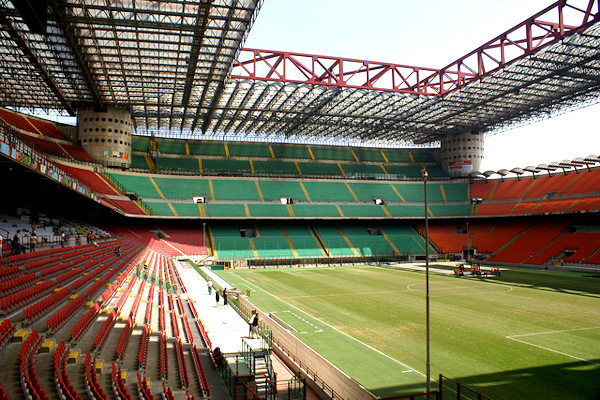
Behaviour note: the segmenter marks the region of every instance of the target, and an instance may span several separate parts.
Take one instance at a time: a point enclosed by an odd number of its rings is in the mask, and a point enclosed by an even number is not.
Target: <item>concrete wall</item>
[[[440,152],[440,162],[445,171],[449,173],[449,175],[454,177],[467,176],[472,171],[479,171],[480,166],[483,156],[484,143],[483,134],[476,131],[471,131],[458,134],[448,134],[442,140]]]
[[[81,145],[87,152],[92,157],[100,163],[106,165],[129,167],[131,160],[131,116],[129,111],[124,109],[112,108],[102,111],[95,110],[91,107],[83,107],[78,110],[77,121],[78,135]]]

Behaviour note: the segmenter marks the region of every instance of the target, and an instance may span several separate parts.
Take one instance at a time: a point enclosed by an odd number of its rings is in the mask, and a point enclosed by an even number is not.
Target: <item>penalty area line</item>
[[[289,306],[310,317],[322,324],[339,333],[351,339],[375,352],[385,357],[398,364],[403,366],[409,370],[414,372],[424,377],[427,376],[421,372],[402,362],[388,355],[366,343],[363,342],[347,333],[342,331],[323,321],[302,310],[297,307],[257,286],[258,285],[253,284],[244,278],[240,276],[237,277],[243,280],[250,285],[255,287],[258,290],[260,290],[275,298]]]
[[[516,337],[505,336],[505,338],[519,342],[525,344],[544,350],[562,355],[568,357],[575,359],[592,364],[596,365],[600,365],[600,363],[598,363],[582,358],[563,352],[547,347],[535,344],[522,340],[515,338]]]

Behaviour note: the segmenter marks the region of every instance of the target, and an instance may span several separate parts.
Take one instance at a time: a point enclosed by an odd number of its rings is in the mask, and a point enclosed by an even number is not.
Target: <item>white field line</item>
[[[350,335],[317,318],[282,299],[253,284],[244,278],[238,275],[238,279],[239,278],[243,280],[250,285],[254,287],[258,290],[262,291],[284,303],[290,307],[295,309],[304,314],[312,318],[320,323],[345,336],[353,340],[375,352],[408,369],[424,377],[425,377],[425,374],[398,360],[369,345]]]
[[[505,338],[512,340],[535,347],[544,350],[566,356],[567,357],[575,359],[596,365],[600,365],[600,363],[595,362],[563,352],[547,347],[535,344],[519,339],[518,337],[532,336],[541,335],[561,333],[567,332],[588,330],[595,329],[600,329],[600,325],[595,327],[579,328],[575,329],[561,330],[542,332],[514,335],[505,336]]]
[[[600,326],[592,326],[594,327],[576,328],[574,329],[558,330],[541,332],[531,333],[513,335],[509,335],[505,338],[510,338],[530,336],[541,335],[559,333],[569,332],[576,331],[591,330],[596,329],[600,329]]]

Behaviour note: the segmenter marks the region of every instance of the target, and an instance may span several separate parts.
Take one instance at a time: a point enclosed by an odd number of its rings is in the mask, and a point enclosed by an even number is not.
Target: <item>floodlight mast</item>
[[[425,167],[422,170],[422,175],[424,186],[424,205],[425,227],[425,255],[426,277],[426,388],[427,398],[429,398],[430,386],[430,319],[429,288],[429,254],[428,250],[429,244],[428,211],[427,198],[427,187],[428,173]]]

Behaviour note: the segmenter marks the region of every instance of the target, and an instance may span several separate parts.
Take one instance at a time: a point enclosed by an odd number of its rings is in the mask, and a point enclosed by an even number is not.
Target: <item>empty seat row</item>
[[[110,332],[116,321],[117,312],[114,308],[109,314],[107,318],[104,322],[100,330],[94,339],[94,343],[96,351],[100,351],[102,348]]]
[[[101,306],[100,302],[96,302],[74,326],[70,330],[71,337],[76,343],[91,325],[100,311]]]
[[[50,281],[44,281],[32,286],[28,287],[18,292],[12,294],[0,299],[0,314],[6,314],[12,312],[21,307],[28,304],[50,292],[55,286],[54,282]]]
[[[72,318],[76,311],[78,311],[83,305],[86,301],[86,297],[82,295],[78,295],[75,299],[71,301],[61,309],[54,313],[46,320],[47,326],[50,332],[53,333],[62,327],[66,322]]]
[[[3,320],[0,324],[0,350],[8,343],[9,343],[14,334],[16,330],[16,325],[11,323],[10,320],[6,319],[8,320]]]
[[[47,313],[70,294],[71,294],[71,290],[67,288],[63,288],[49,296],[28,307],[24,309],[24,315],[28,322],[31,322],[36,320],[43,315]]]
[[[69,347],[65,346],[64,342],[61,341],[55,352],[53,365],[54,369],[54,380],[59,398],[69,400],[82,400],[70,382],[69,377],[66,371],[66,361],[69,350]]]
[[[31,398],[35,400],[50,400],[42,388],[34,368],[34,357],[40,347],[43,337],[34,330],[28,336],[24,342],[20,352],[20,356],[19,361],[20,369],[21,385],[25,393],[27,398]]]
[[[132,400],[131,396],[128,393],[123,382],[122,376],[122,372],[120,366],[117,368],[114,363],[111,363],[111,369],[112,385],[113,389],[116,399],[121,400]]]
[[[86,353],[84,368],[84,378],[86,386],[86,391],[91,400],[107,400],[107,397],[100,385],[97,379],[95,368],[95,356],[93,360],[92,359],[90,353]]]
[[[115,349],[117,360],[122,360],[125,354],[126,349],[133,329],[133,320],[131,315],[130,315],[123,330],[120,338]]]

